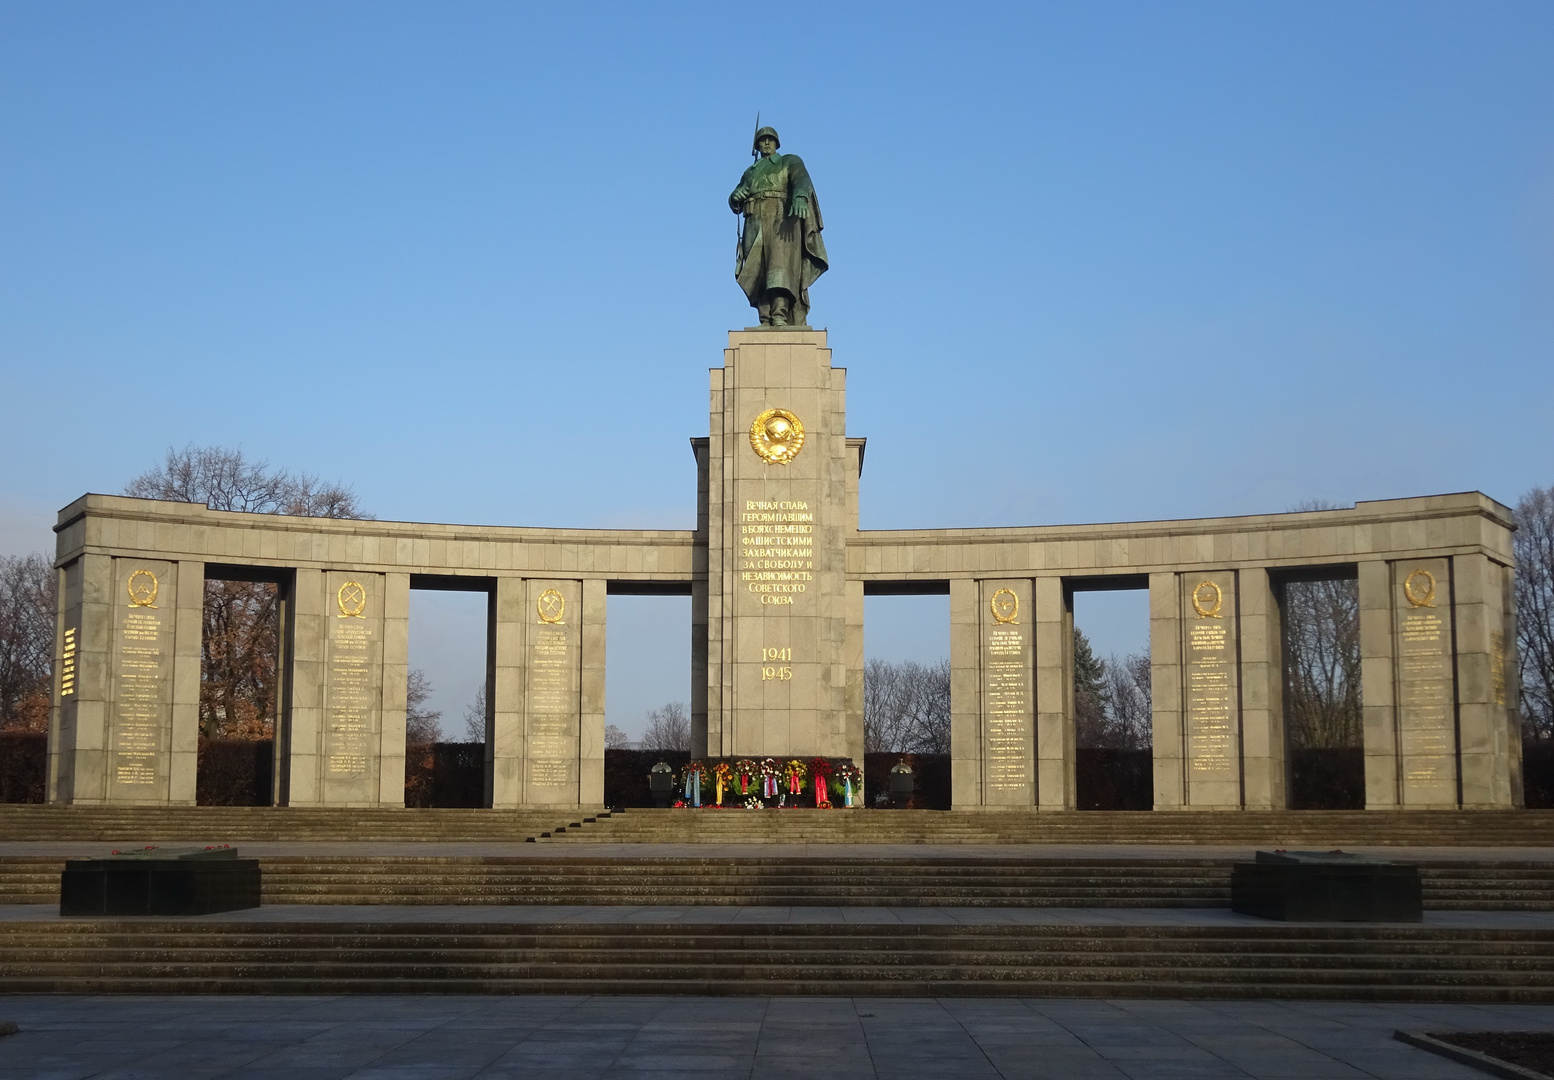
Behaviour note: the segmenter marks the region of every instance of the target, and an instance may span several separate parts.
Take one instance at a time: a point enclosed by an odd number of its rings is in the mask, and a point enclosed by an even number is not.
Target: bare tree
[[[625,731],[615,725],[606,725],[605,734],[605,749],[626,749],[630,748],[631,740]]]
[[[56,574],[49,559],[40,552],[25,556],[0,556],[0,730],[46,732],[52,696],[52,662],[55,638],[56,598]]]
[[[865,753],[882,752],[936,754],[950,752],[950,666],[947,658],[927,666],[910,660],[896,665],[875,657],[865,664],[864,701]]]
[[[420,747],[429,746],[436,743],[440,737],[440,711],[427,708],[427,704],[432,692],[432,686],[424,670],[418,668],[408,671],[406,699],[406,744]]]
[[[1516,509],[1517,530],[1513,539],[1516,564],[1515,592],[1518,668],[1520,683],[1520,708],[1524,739],[1554,739],[1554,486],[1532,489],[1521,498]]]
[[[1119,657],[1115,655],[1105,662],[1107,689],[1107,719],[1105,745],[1114,749],[1137,750],[1149,749],[1152,745],[1151,665],[1148,650]]]
[[[689,751],[691,747],[691,733],[688,713],[685,704],[678,702],[671,702],[646,714],[648,723],[643,735],[642,743],[643,749]]]
[[[1285,722],[1291,745],[1302,748],[1332,748],[1360,746],[1363,738],[1360,668],[1358,588],[1353,578],[1287,582],[1283,590],[1283,608],[1285,672]]]
[[[464,741],[471,743],[485,743],[487,735],[487,704],[486,685],[483,681],[478,687],[471,703],[464,710]]]
[[[265,738],[273,736],[279,663],[278,589],[271,583],[207,579],[205,585],[199,732],[206,738]],[[169,449],[162,463],[130,481],[124,492],[128,496],[205,504],[215,510],[337,518],[368,518],[351,491],[341,485],[321,483],[316,477],[271,468],[267,462],[247,460],[240,450],[190,445],[181,450]]]

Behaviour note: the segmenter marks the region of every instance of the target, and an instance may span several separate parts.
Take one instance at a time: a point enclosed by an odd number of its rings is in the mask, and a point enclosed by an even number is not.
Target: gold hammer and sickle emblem
[[[785,465],[791,462],[801,450],[805,439],[804,426],[796,415],[785,409],[768,409],[757,416],[750,428],[749,437],[752,449],[765,463]]]
[[[1001,588],[994,593],[990,601],[990,611],[996,622],[1002,624],[1011,624],[1016,622],[1019,609],[1019,603],[1018,596],[1011,590],[1007,588]]]
[[[364,618],[364,612],[366,604],[366,595],[364,587],[360,583],[353,581],[346,581],[337,592],[337,602],[341,618]]]
[[[1420,568],[1414,570],[1406,577],[1403,587],[1406,598],[1412,607],[1433,607],[1436,585],[1436,579],[1430,571]]]
[[[127,590],[132,606],[143,607],[150,607],[154,605],[159,589],[158,579],[154,573],[146,569],[137,569],[128,577]]]
[[[547,589],[539,595],[537,602],[537,610],[540,621],[549,624],[556,624],[561,622],[565,609],[565,600],[561,593],[554,589]]]
[[[1222,589],[1213,581],[1203,581],[1192,591],[1191,598],[1193,607],[1199,618],[1220,618],[1219,612],[1223,601]]]

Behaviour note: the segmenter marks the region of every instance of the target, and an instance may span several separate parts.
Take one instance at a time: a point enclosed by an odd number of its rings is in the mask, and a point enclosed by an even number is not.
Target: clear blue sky
[[[870,438],[861,505],[865,528],[1052,523],[1214,515],[1478,488],[1505,502],[1554,479],[1554,5],[1547,3],[820,5],[521,5],[514,3],[10,3],[0,5],[0,447],[0,546],[11,552],[49,547],[53,512],[84,491],[115,492],[172,444],[217,443],[351,484],[380,518],[531,525],[690,527],[695,477],[686,437],[706,433],[706,368],[720,363],[725,331],[752,321],[731,275],[735,222],[724,201],[744,165],[756,110],[811,167],[834,269],[813,288],[814,314],[850,375],[850,431]],[[641,648],[642,677],[612,671],[610,714],[621,724],[673,691]],[[936,626],[920,638],[871,636],[871,652],[930,659],[943,640]]]

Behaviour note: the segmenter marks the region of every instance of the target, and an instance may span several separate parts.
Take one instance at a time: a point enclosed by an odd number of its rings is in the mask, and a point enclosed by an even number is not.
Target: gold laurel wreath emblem
[[[797,416],[788,410],[774,408],[762,412],[752,423],[749,433],[750,444],[756,455],[769,464],[787,465],[797,456],[803,446],[805,438],[804,426]]]
[[[346,581],[337,592],[337,604],[341,618],[363,618],[367,600],[364,587],[360,583],[353,581]]]
[[[1217,584],[1211,581],[1203,581],[1192,591],[1191,598],[1193,607],[1198,617],[1203,618],[1220,618],[1219,612],[1223,602],[1223,592]],[[1212,594],[1211,599],[1204,599],[1205,590],[1210,590]]]
[[[554,589],[547,589],[540,594],[537,601],[537,613],[541,623],[552,624],[560,623],[565,611],[565,600],[561,593]]]
[[[1019,610],[1019,603],[1018,596],[1011,590],[1007,588],[1001,588],[994,593],[990,601],[990,611],[995,621],[1001,624],[1011,624],[1016,622]]]
[[[1436,587],[1436,579],[1432,573],[1421,568],[1413,570],[1406,578],[1403,585],[1404,595],[1412,607],[1433,607]],[[1416,582],[1419,578],[1423,580],[1423,590],[1416,590]]]
[[[138,607],[153,607],[158,594],[159,584],[156,575],[147,569],[138,569],[129,576],[127,583],[127,592],[132,605]]]

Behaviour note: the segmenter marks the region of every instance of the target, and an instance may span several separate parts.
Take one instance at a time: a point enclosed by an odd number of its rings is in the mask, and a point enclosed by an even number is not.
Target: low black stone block
[[[1255,862],[1236,862],[1232,872],[1232,909],[1238,913],[1287,921],[1349,922],[1422,922],[1422,890],[1418,869],[1414,866],[1339,852],[1258,852]]]
[[[60,915],[195,915],[260,907],[261,874],[257,859],[237,857],[236,849],[169,851],[153,850],[140,854],[67,861],[61,883]]]

